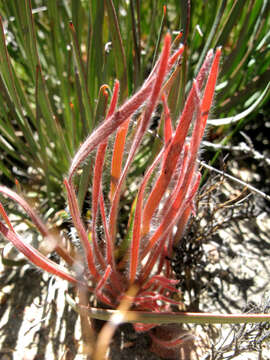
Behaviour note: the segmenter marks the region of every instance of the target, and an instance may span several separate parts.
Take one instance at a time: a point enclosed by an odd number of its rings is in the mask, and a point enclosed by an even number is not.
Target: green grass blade
[[[154,54],[152,62],[152,68],[154,67],[154,63],[155,65],[157,59],[157,55],[159,51],[161,39],[162,39],[163,31],[165,23],[166,13],[166,7],[164,4],[163,9],[163,13],[161,22],[160,26],[156,43]]]
[[[207,53],[210,49],[213,40],[215,36],[225,10],[227,2],[227,0],[223,0],[220,4],[215,17],[214,16],[214,21],[210,32],[207,38],[204,46],[202,51],[200,55],[200,57],[195,69],[195,74],[197,74],[202,64]]]
[[[88,91],[87,83],[85,66],[82,59],[78,41],[76,33],[76,31],[73,24],[71,23],[70,22],[69,26],[71,37],[73,47],[73,51],[75,59],[76,65],[79,75],[81,87],[82,98],[88,126],[88,131],[91,131],[93,128],[93,110],[92,110],[89,96]]]
[[[138,311],[126,311],[124,318],[124,322],[136,323],[136,322],[148,324],[155,324],[182,323],[189,324],[187,323],[204,324],[226,324],[257,323],[270,322],[270,315],[262,313],[258,314],[222,314],[200,313],[194,313],[188,312],[184,313],[178,312],[165,312],[161,313]],[[122,312],[119,310],[113,310],[94,308],[88,308],[88,313],[91,318],[100,319],[100,320],[109,321],[117,316],[122,316]],[[80,305],[75,306],[78,312],[80,310]]]
[[[237,1],[233,1],[233,4],[231,9],[227,16],[223,25],[223,26],[220,31],[219,30],[214,44],[213,45],[214,47],[219,46],[224,46],[226,43],[230,35],[231,31],[237,24],[243,13],[243,8],[245,5],[246,1],[244,0],[235,0]]]
[[[71,101],[70,96],[71,89],[67,74],[67,70],[68,68],[66,59],[69,57],[69,52],[67,48],[66,44],[69,40],[66,33],[61,28],[59,18],[63,21],[67,21],[67,19],[61,19],[61,14],[59,11],[57,3],[52,0],[48,0],[48,15],[50,20],[51,26],[51,33],[50,31],[52,46],[52,52],[54,57],[57,76],[59,82],[61,102],[62,106],[65,129],[65,139],[68,146],[71,152],[75,152],[74,145],[72,138],[72,130],[73,118],[72,111],[69,105]]]
[[[116,75],[121,84],[121,100],[123,101],[128,95],[128,88],[127,67],[126,58],[122,37],[120,32],[120,28],[119,24],[114,5],[112,0],[106,0],[106,8],[108,13],[110,30],[111,32],[113,52],[114,52],[115,63],[116,71]]]
[[[88,90],[90,95],[90,99],[94,99],[97,94],[100,87],[103,83],[103,79],[104,55],[103,29],[104,19],[104,1],[100,1],[96,2],[94,1],[90,3],[89,10],[90,16],[89,14],[88,37],[87,66],[87,80]]]

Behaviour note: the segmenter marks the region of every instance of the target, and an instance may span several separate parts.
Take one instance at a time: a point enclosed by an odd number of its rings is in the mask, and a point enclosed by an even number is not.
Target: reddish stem
[[[158,155],[147,172],[139,189],[137,202],[135,212],[133,230],[133,235],[131,244],[129,276],[130,285],[135,281],[137,270],[139,259],[140,242],[141,236],[141,219],[142,213],[143,197],[146,186],[154,170],[161,158],[163,154],[164,148],[163,148]]]
[[[81,239],[88,266],[90,272],[94,277],[96,281],[100,278],[100,276],[97,270],[94,262],[94,258],[91,246],[88,237],[86,230],[80,216],[80,212],[76,198],[75,192],[73,188],[73,185],[68,183],[68,182],[65,178],[64,183],[67,191],[69,208],[74,224],[75,227],[78,233],[80,239]]]

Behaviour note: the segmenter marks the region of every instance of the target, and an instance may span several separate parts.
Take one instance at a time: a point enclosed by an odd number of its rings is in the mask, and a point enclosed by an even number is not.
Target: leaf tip
[[[72,21],[69,21],[69,26],[72,31],[75,31],[75,29]]]
[[[222,49],[222,46],[218,46],[216,52],[217,52],[221,53]]]
[[[110,88],[109,87],[107,84],[103,84],[105,85],[102,85],[100,89],[104,97],[108,97],[108,91],[106,91]]]
[[[178,33],[176,37],[175,41],[180,41],[182,37],[184,32],[183,32],[182,28]]]
[[[165,18],[167,10],[167,6],[165,5],[163,5],[163,15]]]

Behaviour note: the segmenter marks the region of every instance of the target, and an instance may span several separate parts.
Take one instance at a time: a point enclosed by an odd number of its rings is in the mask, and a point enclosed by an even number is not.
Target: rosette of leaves
[[[109,107],[104,120],[89,136],[81,146],[72,161],[68,177],[64,180],[71,219],[81,245],[81,250],[66,245],[61,233],[57,234],[46,226],[22,195],[0,185],[0,194],[13,200],[23,208],[39,231],[50,248],[49,252],[55,251],[65,260],[67,267],[63,267],[51,260],[29,244],[17,233],[2,205],[0,211],[3,219],[0,223],[0,232],[36,266],[73,284],[89,293],[89,305],[95,303],[115,310],[128,296],[131,310],[156,313],[171,312],[171,305],[179,305],[181,297],[177,288],[177,283],[168,258],[172,257],[173,248],[180,240],[189,218],[195,210],[193,201],[200,182],[200,174],[197,164],[198,153],[212,103],[218,72],[221,50],[210,50],[193,84],[184,107],[174,129],[168,105],[167,96],[185,46],[180,45],[176,50],[172,50],[171,37],[168,33],[165,37],[162,53],[142,87],[128,100],[118,107],[119,81],[115,82]],[[139,180],[137,193],[129,210],[129,219],[125,238],[117,239],[122,194],[130,172],[145,138],[153,115],[160,101],[162,105],[161,122],[163,137],[161,146],[154,154],[144,175]],[[90,205],[90,221],[84,222],[77,197],[81,168],[92,152],[93,172]],[[157,324],[136,322],[134,326],[137,331],[145,331],[154,328]],[[178,347],[177,339],[163,342],[153,335],[153,341],[162,346]],[[107,87],[103,87],[103,97],[108,97]],[[131,298],[127,294],[131,289],[135,289]]]

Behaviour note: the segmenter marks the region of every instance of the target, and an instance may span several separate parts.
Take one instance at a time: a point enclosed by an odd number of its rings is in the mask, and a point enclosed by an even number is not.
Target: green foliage
[[[183,107],[192,79],[198,71],[208,50],[223,45],[223,63],[216,96],[215,114],[221,117],[234,115],[246,109],[260,96],[270,79],[269,24],[269,0],[253,0],[248,2],[241,0],[193,1],[189,9],[189,1],[167,0],[165,9],[158,0],[143,2],[138,0],[70,1],[12,0],[0,2],[1,27],[0,35],[0,173],[5,181],[9,178],[12,184],[16,178],[43,200],[48,199],[42,209],[42,213],[53,212],[64,207],[64,200],[61,194],[63,176],[67,173],[70,162],[82,141],[103,118],[105,108],[99,95],[101,86],[105,83],[112,85],[115,78],[119,79],[121,86],[121,103],[140,85],[151,69],[154,57],[159,51],[159,39],[168,29],[172,32],[183,29],[187,47],[169,101],[173,119],[175,119]],[[85,197],[91,163],[82,176],[79,199],[81,207]]]

